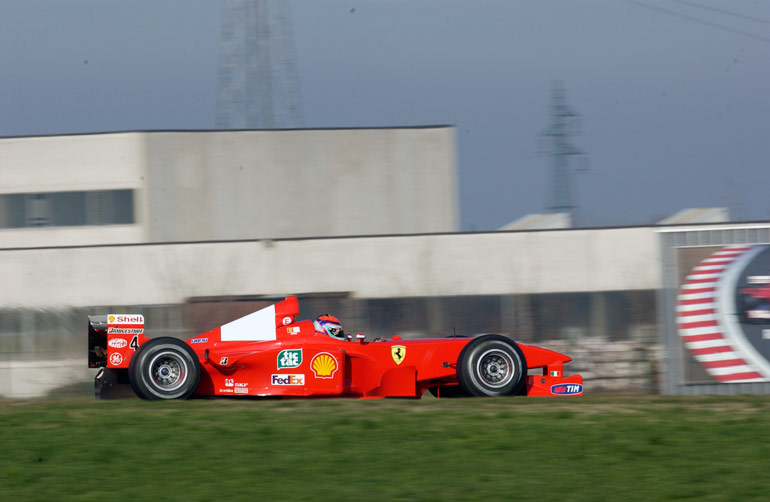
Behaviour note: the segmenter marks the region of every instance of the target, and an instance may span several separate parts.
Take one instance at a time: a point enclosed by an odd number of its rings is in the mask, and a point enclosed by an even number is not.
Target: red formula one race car
[[[582,376],[563,377],[563,364],[572,360],[568,356],[542,348],[516,343],[506,337],[491,334],[470,338],[421,339],[405,340],[398,337],[366,341],[364,334],[346,335],[340,330],[337,339],[317,330],[313,321],[295,321],[299,311],[296,297],[291,297],[186,341],[168,337],[149,338],[144,335],[144,318],[140,315],[111,315],[89,316],[89,367],[100,369],[95,379],[96,397],[108,397],[120,383],[128,383],[139,397],[152,400],[187,398],[191,396],[336,396],[363,398],[402,397],[419,398],[427,389],[439,397],[525,394],[533,396],[582,395]],[[538,375],[528,375],[528,371],[540,368]]]

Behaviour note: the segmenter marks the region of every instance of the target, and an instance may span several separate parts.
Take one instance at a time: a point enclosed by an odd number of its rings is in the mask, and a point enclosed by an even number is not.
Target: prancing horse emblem
[[[391,354],[394,361],[399,366],[404,359],[406,354],[406,347],[402,345],[395,345],[391,347]]]

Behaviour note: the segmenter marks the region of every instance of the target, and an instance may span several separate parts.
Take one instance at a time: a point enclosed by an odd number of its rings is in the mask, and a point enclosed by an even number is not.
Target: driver
[[[334,316],[327,314],[325,314],[318,317],[314,322],[314,326],[317,333],[324,334],[339,340],[345,340],[345,333],[339,320]]]

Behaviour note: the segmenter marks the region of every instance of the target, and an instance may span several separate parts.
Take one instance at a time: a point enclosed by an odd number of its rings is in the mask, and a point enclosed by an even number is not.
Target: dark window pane
[[[52,223],[55,226],[81,226],[86,224],[86,201],[85,192],[61,192],[57,193],[53,193],[51,197],[53,214]]]
[[[8,200],[7,206],[8,210],[8,220],[10,228],[21,228],[26,227],[26,221],[25,198],[24,194],[12,194],[7,196]]]
[[[25,203],[24,194],[6,194],[0,196],[0,228],[22,228],[26,226]]]
[[[129,224],[134,223],[134,209],[133,190],[127,189],[123,190],[116,190],[112,192],[113,196],[113,206],[114,224]]]
[[[86,216],[88,225],[103,225],[110,224],[113,218],[112,213],[111,191],[91,191],[86,193]]]

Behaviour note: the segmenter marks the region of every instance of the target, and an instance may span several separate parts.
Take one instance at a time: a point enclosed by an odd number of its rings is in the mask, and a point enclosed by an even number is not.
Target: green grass
[[[195,400],[184,402],[145,402],[136,400],[101,402],[81,398],[0,402],[0,500],[142,500],[147,499],[196,501],[209,500],[538,500],[766,500],[770,462],[770,396],[701,397],[591,396],[580,398],[541,398],[382,400]]]

